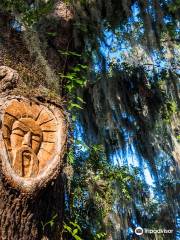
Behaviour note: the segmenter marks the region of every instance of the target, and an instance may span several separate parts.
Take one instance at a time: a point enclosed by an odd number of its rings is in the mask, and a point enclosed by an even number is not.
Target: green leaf
[[[76,115],[72,115],[72,121],[76,121],[77,118]]]
[[[74,158],[74,154],[72,148],[68,154],[68,162],[71,164],[73,164],[75,159]]]
[[[83,69],[87,69],[89,67],[86,65],[78,64],[78,66],[79,66]]]
[[[79,104],[74,103],[70,103],[69,107],[69,111],[70,110],[74,108],[83,109]]]
[[[53,37],[57,36],[57,33],[55,32],[47,32],[48,35]]]
[[[86,83],[84,79],[75,79],[75,83],[77,83],[81,86],[84,86]]]
[[[75,222],[70,221],[70,224],[74,225],[73,226],[78,228],[80,232],[81,230],[81,229],[79,225]]]
[[[71,70],[75,72],[80,72],[82,70],[78,67],[75,67]]]
[[[75,56],[80,57],[82,55],[75,52],[69,51],[69,54]]]
[[[69,85],[66,85],[66,89],[67,89],[69,93],[71,93],[74,87],[75,86],[71,84],[67,84]]]
[[[66,56],[70,55],[68,51],[66,51],[58,50],[59,53],[63,55],[68,55]]]
[[[85,103],[82,98],[78,97],[77,98],[80,102],[85,104]]]
[[[54,221],[50,221],[49,223],[51,227],[54,225]]]
[[[73,237],[77,240],[82,240],[82,238],[80,238],[80,237],[76,235],[76,236]]]
[[[69,51],[58,50],[59,53],[63,55],[72,56],[80,57],[82,55],[75,52]]]
[[[72,235],[73,236],[74,236],[78,233],[78,229],[77,228],[73,230]]]
[[[68,231],[68,232],[72,234],[72,228],[66,225],[64,225],[64,229]]]

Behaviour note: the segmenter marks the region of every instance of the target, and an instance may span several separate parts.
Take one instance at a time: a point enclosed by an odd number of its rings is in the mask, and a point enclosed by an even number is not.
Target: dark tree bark
[[[64,194],[63,184],[63,180],[60,176],[59,178],[53,186],[49,185],[46,189],[42,191],[36,196],[32,196],[30,197],[25,194],[19,192],[9,186],[1,184],[0,195],[1,193],[0,204],[0,212],[1,218],[0,225],[1,231],[0,235],[0,239],[4,240],[9,239],[17,240],[21,239],[25,240],[34,239],[51,239],[56,239],[54,233],[59,234],[59,239],[61,239],[62,226],[63,214],[64,203],[64,199],[63,192]],[[57,216],[55,220],[55,224],[51,230],[50,225],[47,225],[43,231],[43,224],[47,223],[52,217],[52,213],[57,214]],[[53,233],[53,229],[59,230]]]
[[[65,159],[67,139],[67,121],[64,109],[62,107],[62,99],[66,94],[62,95],[64,86],[64,80],[58,78],[56,72],[65,74],[69,67],[74,64],[73,59],[68,60],[64,55],[59,54],[59,49],[66,51],[74,51],[72,36],[72,24],[73,14],[66,4],[61,1],[56,1],[55,6],[53,11],[39,22],[34,36],[28,29],[18,32],[11,24],[12,20],[16,20],[16,16],[12,12],[0,11],[0,25],[1,29],[0,36],[0,117],[1,121],[0,136],[0,213],[0,240],[16,240],[62,239],[62,232],[64,213],[64,191],[66,176],[63,172],[65,164]],[[24,147],[24,143],[29,137],[33,138],[32,131],[36,131],[35,138],[39,135],[38,141],[46,141],[45,151],[47,149],[47,158],[44,159],[44,153],[38,154],[36,149],[31,149],[27,150],[27,142]],[[49,123],[52,119],[46,119],[47,116],[42,114],[45,125],[40,124],[37,127],[35,115],[38,107],[45,109],[55,120],[56,124],[53,122],[51,126],[47,125],[44,133],[38,132],[42,127]],[[22,135],[22,129],[27,131],[23,133],[22,148],[16,151],[19,140],[15,139],[13,134]],[[48,97],[49,92],[54,91],[61,96],[57,98]],[[52,144],[56,136],[56,148],[54,149],[50,146],[46,149],[47,144]],[[24,155],[27,162],[30,154],[31,163],[24,164]],[[56,32],[56,36],[52,37],[47,34],[49,32]],[[24,112],[19,117],[18,110],[25,108]],[[28,110],[27,104],[30,108],[35,105],[35,109]],[[25,128],[31,128],[32,132],[30,134]],[[49,135],[45,135],[51,127]],[[20,129],[21,132],[16,132],[16,128]],[[51,156],[54,151],[56,156]],[[57,134],[53,136],[54,131]],[[36,140],[33,144],[37,143],[37,138]]]
[[[49,102],[41,102],[32,97],[32,99],[28,99],[22,96],[16,96],[12,94],[13,89],[18,87],[21,81],[17,72],[12,69],[5,66],[0,66],[0,89],[1,93],[0,104],[1,126],[0,133],[0,171],[1,175],[0,188],[0,239],[5,240],[14,240],[43,239],[56,239],[55,234],[61,239],[64,205],[64,178],[63,174],[64,156],[66,150],[67,134],[67,121],[61,106],[56,106]],[[37,133],[38,124],[42,133],[42,138],[38,139],[38,131]],[[47,222],[52,221],[52,226]],[[27,144],[28,136],[30,141]],[[39,148],[35,147],[39,143]]]

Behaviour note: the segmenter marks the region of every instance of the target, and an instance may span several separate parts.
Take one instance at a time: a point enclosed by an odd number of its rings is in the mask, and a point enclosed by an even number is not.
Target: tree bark
[[[0,195],[1,193],[0,214],[1,218],[0,223],[1,232],[0,233],[0,239],[5,240],[16,240],[23,239],[21,240],[37,239],[41,239],[46,236],[46,239],[55,239],[54,234],[56,231],[52,230],[58,229],[59,233],[58,233],[61,237],[63,216],[64,203],[64,199],[63,195],[64,191],[62,183],[63,183],[62,178],[59,178],[56,182],[54,186],[49,186],[43,191],[38,194],[38,196],[32,196],[30,197],[25,194],[19,192],[9,186],[4,186],[1,183]],[[53,228],[48,225],[43,230],[43,224],[45,224],[52,219],[53,213],[57,215]]]
[[[35,99],[28,99],[22,96],[14,96],[11,91],[19,86],[20,80],[18,73],[12,69],[2,65],[0,68],[0,89],[1,93],[0,104],[1,126],[0,133],[0,172],[1,176],[0,185],[0,239],[5,240],[52,239],[56,239],[55,234],[61,239],[64,205],[64,179],[63,170],[67,139],[67,123],[64,111],[61,106],[54,105],[53,103],[41,102]]]
[[[11,24],[11,22],[18,19],[16,13],[0,10],[1,29],[0,38],[0,65],[4,65],[0,69],[0,175],[0,240],[55,239],[61,240],[63,223],[64,209],[64,189],[66,176],[63,172],[65,161],[67,138],[67,121],[64,109],[62,107],[62,102],[60,98],[52,100],[52,96],[55,92],[62,95],[64,84],[64,79],[60,80],[56,73],[61,71],[65,74],[70,65],[64,55],[59,54],[59,49],[66,51],[70,50],[73,51],[72,30],[73,11],[62,1],[55,1],[54,10],[40,21],[37,26],[38,30],[33,33],[27,29],[18,31]],[[55,120],[42,134],[39,127],[36,123],[34,114],[39,107],[45,109]],[[40,142],[43,138],[47,142],[44,146],[48,156],[44,158],[44,153],[33,152],[32,149],[27,150],[27,139],[33,137],[31,133],[21,131],[29,127],[35,132],[34,145],[37,145],[37,133]],[[22,159],[18,162],[19,156],[23,155],[24,150],[27,161],[30,154],[33,165],[22,167]],[[50,148],[46,149],[48,143],[52,145],[55,121],[57,124],[56,129],[56,149]],[[26,144],[16,152],[16,147],[19,141]],[[12,134],[8,133],[9,128],[5,127],[3,131],[6,121],[11,125],[11,119],[13,123],[9,130]],[[23,132],[23,141],[15,138],[13,134],[22,137]],[[25,109],[24,113],[19,116],[17,112],[21,109]],[[56,36],[51,36],[47,34],[50,32],[56,32]],[[34,104],[35,109],[28,109],[27,104],[31,108]],[[50,126],[52,131],[46,134]],[[13,136],[6,140],[8,134]],[[54,93],[49,97],[46,96],[50,93]],[[46,115],[44,115],[44,122],[46,122]],[[55,152],[55,157],[50,155]],[[52,119],[47,119],[47,122]]]

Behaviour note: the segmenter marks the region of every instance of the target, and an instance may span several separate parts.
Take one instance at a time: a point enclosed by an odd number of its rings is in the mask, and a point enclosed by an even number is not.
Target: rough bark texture
[[[59,81],[56,71],[65,73],[69,66],[65,57],[59,53],[59,49],[73,51],[72,23],[73,13],[71,9],[62,1],[56,1],[54,10],[40,21],[37,26],[38,30],[34,35],[29,31],[17,31],[12,27],[11,23],[16,17],[12,12],[0,11],[0,66],[3,65],[0,69],[0,100],[2,106],[7,99],[20,99],[20,102],[24,98],[43,106],[47,107],[51,106],[54,110],[64,118],[65,126],[64,145],[59,156],[60,161],[55,161],[55,166],[51,168],[51,171],[47,171],[47,177],[43,175],[39,180],[33,178],[33,186],[29,188],[24,187],[22,176],[19,176],[18,181],[13,169],[14,165],[3,159],[1,154],[0,165],[0,172],[1,176],[0,183],[0,239],[7,240],[46,239],[61,239],[64,204],[64,194],[65,174],[63,173],[64,161],[64,155],[66,150],[67,132],[67,122],[61,105],[62,101],[56,98],[55,92],[63,98],[63,90],[64,84],[63,80]],[[50,36],[47,32],[56,32],[57,36]],[[4,110],[2,109],[0,116],[4,115]],[[0,125],[4,125],[2,120]],[[50,225],[49,221],[54,224]],[[29,180],[26,177],[25,181]]]
[[[63,180],[61,176],[56,181],[53,186],[49,185],[44,191],[39,192],[38,196],[32,196],[30,197],[15,190],[8,186],[3,182],[1,184],[0,195],[1,193],[0,206],[0,217],[1,215],[0,224],[1,231],[0,234],[0,239],[5,240],[23,240],[42,239],[43,236],[49,239],[56,239],[53,235],[53,230],[58,229],[60,235],[61,235],[63,215],[64,202],[63,191]],[[58,215],[55,220],[55,224],[51,230],[50,225],[46,225],[45,229],[43,229],[43,224],[45,224],[52,219],[53,213]]]
[[[17,171],[16,165],[13,165],[12,154],[6,143],[7,139],[6,133],[2,131],[12,121],[23,123],[23,129],[28,126],[25,120],[33,118],[35,112],[28,112],[28,108],[20,109],[12,108],[11,104],[12,100],[18,104],[22,103],[30,108],[36,103],[35,100],[29,100],[20,96],[12,96],[11,91],[14,87],[18,87],[20,79],[17,72],[10,68],[3,66],[0,69],[0,83],[2,92],[1,93],[1,99],[0,103],[1,107],[1,139],[0,143],[1,147],[0,152],[0,171],[1,175],[0,188],[0,239],[5,240],[47,239],[57,239],[61,239],[64,203],[64,187],[63,162],[66,148],[67,130],[67,125],[63,110],[47,103],[42,103],[38,101],[39,106],[45,109],[49,106],[51,110],[53,110],[55,120],[49,120],[45,121],[47,115],[42,115],[42,119],[44,118],[43,126],[46,125],[45,134],[42,140],[46,142],[46,149],[49,142],[53,140],[51,134],[48,139],[47,133],[55,126],[57,130],[53,130],[55,139],[53,144],[57,146],[50,150],[51,160],[44,158],[42,168],[33,177],[24,175]],[[8,113],[12,119],[7,123],[6,116],[7,112],[3,109],[9,109],[15,113],[12,118],[12,112]],[[11,146],[14,138],[9,137]],[[18,111],[23,113],[18,118]],[[57,119],[57,124],[52,123]],[[45,157],[45,152],[43,152],[42,157]],[[33,146],[29,146],[31,149],[33,152]],[[40,111],[39,116],[44,112]],[[30,126],[31,130],[32,130],[34,126]],[[24,134],[21,138],[26,138]],[[41,162],[39,158],[39,167]],[[10,105],[8,105],[8,101],[10,101]],[[52,125],[48,125],[50,121]],[[51,221],[52,224],[47,223]],[[36,151],[37,157],[39,157]],[[34,158],[33,156],[30,161]],[[11,150],[13,151],[13,146]]]

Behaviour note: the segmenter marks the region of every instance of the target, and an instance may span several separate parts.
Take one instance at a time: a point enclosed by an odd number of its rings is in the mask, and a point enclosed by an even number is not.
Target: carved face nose
[[[27,132],[24,136],[24,138],[22,144],[23,145],[27,145],[25,146],[31,147],[31,132]]]

